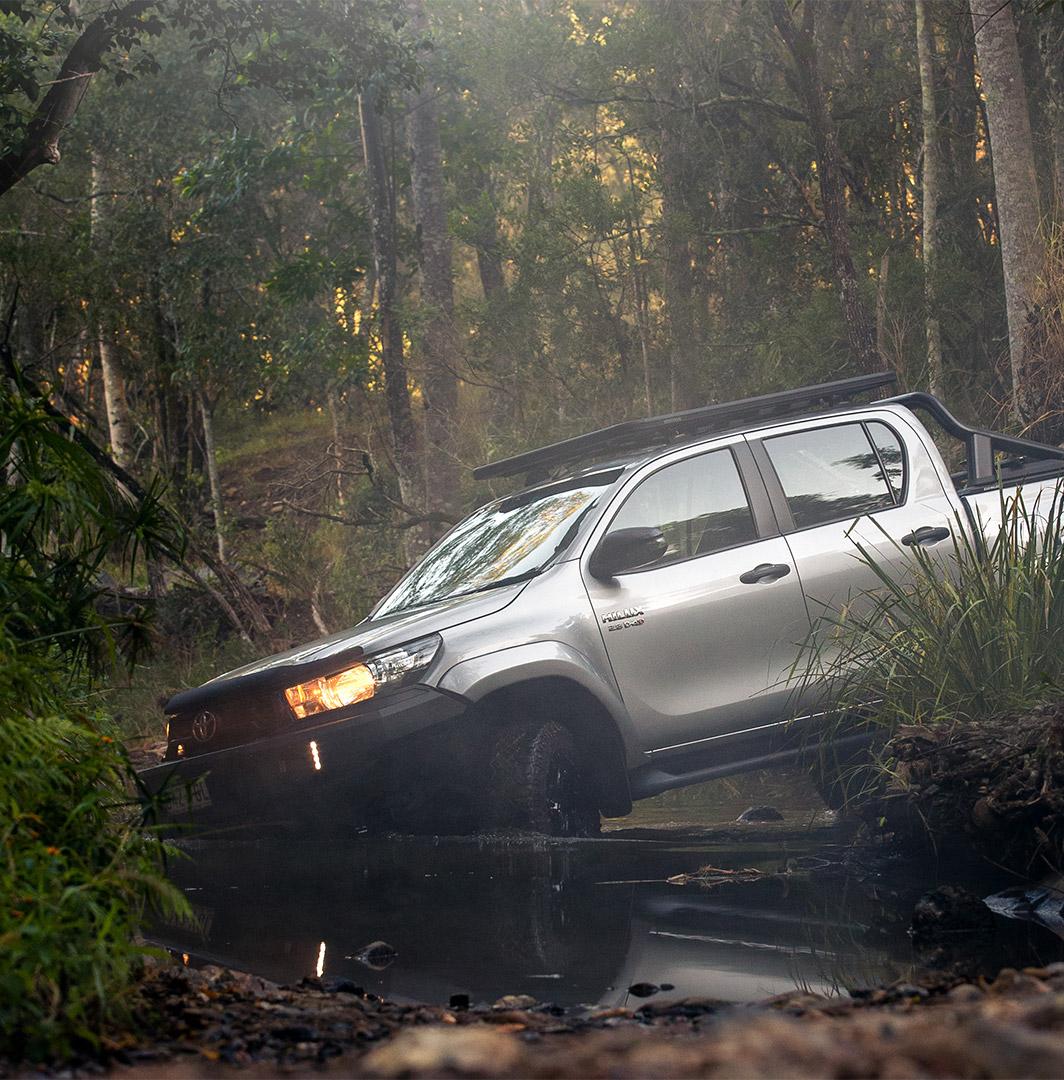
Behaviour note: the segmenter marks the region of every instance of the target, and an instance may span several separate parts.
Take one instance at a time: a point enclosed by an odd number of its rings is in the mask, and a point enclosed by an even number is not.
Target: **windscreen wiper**
[[[493,580],[459,595],[468,595],[490,590],[496,588],[527,581],[543,572],[546,566],[540,566],[520,573]]]

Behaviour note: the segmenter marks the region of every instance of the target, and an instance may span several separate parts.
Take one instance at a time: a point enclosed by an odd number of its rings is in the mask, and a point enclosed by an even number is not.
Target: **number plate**
[[[193,810],[206,808],[212,805],[212,800],[205,779],[201,778],[195,781],[187,790],[188,807]]]

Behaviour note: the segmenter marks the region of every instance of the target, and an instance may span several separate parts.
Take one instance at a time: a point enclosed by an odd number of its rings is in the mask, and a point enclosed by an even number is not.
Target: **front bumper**
[[[306,726],[217,751],[154,766],[138,773],[152,805],[163,823],[200,827],[268,826],[291,822],[315,822],[339,825],[354,824],[369,795],[380,788],[386,763],[416,749],[419,733],[459,718],[467,704],[458,696],[424,686],[410,686],[355,707],[351,714],[314,726]]]

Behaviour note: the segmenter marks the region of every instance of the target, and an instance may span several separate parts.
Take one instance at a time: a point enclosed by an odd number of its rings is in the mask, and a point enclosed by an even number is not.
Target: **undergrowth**
[[[95,673],[145,639],[146,625],[140,612],[106,614],[104,561],[132,572],[140,559],[179,553],[182,537],[154,491],[135,494],[123,487],[71,434],[35,389],[4,379],[0,386],[0,655],[0,1058],[46,1063],[97,1050],[106,1031],[126,1019],[130,992],[145,951],[137,932],[149,905],[178,917],[189,913],[182,895],[166,881],[164,844],[143,828],[135,776],[111,719],[92,706]]]
[[[898,549],[903,557],[889,566],[856,541],[857,557],[876,575],[877,587],[840,610],[824,612],[805,649],[803,691],[830,695],[832,711],[841,717],[857,711],[891,731],[902,725],[972,722],[1015,714],[1059,697],[1064,686],[1064,495],[1045,491],[1029,506],[1021,493],[1000,498],[1000,530],[987,540],[958,516],[952,531],[952,541],[929,548]]]
[[[114,727],[104,714],[90,712],[60,661],[18,651],[6,627],[0,623],[0,838],[0,1052],[16,1060],[57,1061],[75,1051],[92,1051],[105,1029],[127,1019],[127,992],[146,951],[136,935],[148,904],[176,917],[188,914],[183,896],[164,879],[162,844],[140,828],[140,811],[133,796],[134,776]]]

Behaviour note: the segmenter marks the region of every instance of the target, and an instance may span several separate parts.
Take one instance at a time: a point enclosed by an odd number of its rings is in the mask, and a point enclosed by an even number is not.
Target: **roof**
[[[607,455],[618,464],[649,451],[684,440],[725,433],[735,428],[782,418],[829,411],[863,396],[895,386],[897,376],[892,372],[881,372],[786,391],[747,398],[654,417],[628,421],[478,467],[473,471],[476,480],[527,474],[528,483],[549,479],[551,469],[579,462],[586,465]]]

